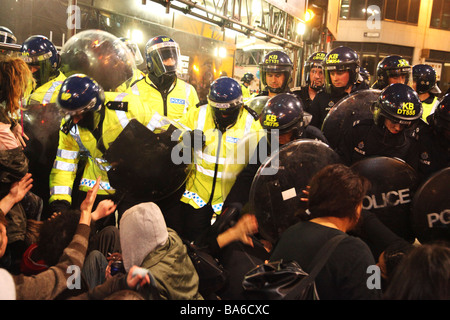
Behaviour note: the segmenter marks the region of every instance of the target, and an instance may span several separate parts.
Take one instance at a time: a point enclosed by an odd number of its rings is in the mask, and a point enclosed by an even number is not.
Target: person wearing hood
[[[159,207],[153,202],[146,202],[134,206],[125,211],[120,222],[120,237],[124,267],[127,272],[133,265],[137,265],[149,271],[156,280],[161,299],[166,300],[204,300],[198,290],[199,282],[199,277],[194,266],[187,253],[187,250],[182,240],[174,230],[167,227],[162,213]]]

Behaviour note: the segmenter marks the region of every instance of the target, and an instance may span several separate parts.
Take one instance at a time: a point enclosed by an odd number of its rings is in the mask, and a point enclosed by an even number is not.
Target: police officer
[[[391,84],[396,83],[410,84],[411,78],[411,67],[408,61],[402,57],[397,55],[391,55],[386,57],[379,62],[377,66],[377,77],[375,82],[372,86],[373,89],[377,89],[382,90]]]
[[[428,124],[422,121],[420,122],[418,134],[417,135],[419,143],[419,167],[418,171],[422,179],[426,179],[432,174],[446,167],[450,166],[450,94],[446,94],[439,103],[434,113],[433,113],[427,117]]]
[[[252,95],[250,91],[250,87],[253,80],[254,80],[254,76],[252,73],[248,72],[246,73],[245,73],[241,79],[241,86],[244,102],[244,103],[252,97]]]
[[[36,103],[45,105],[49,103],[55,103],[60,88],[66,77],[59,69],[61,64],[61,58],[55,46],[49,39],[44,36],[39,35],[35,35],[26,39],[22,45],[20,52],[22,58],[26,61],[30,68],[36,81],[36,89],[31,94],[28,99],[27,104],[32,104]]]
[[[137,96],[125,93],[105,92],[95,80],[83,74],[76,74],[69,77],[64,81],[57,98],[57,104],[66,115],[61,124],[58,148],[53,167],[50,174],[50,209],[52,213],[69,208],[72,204],[76,209],[84,198],[83,194],[91,189],[99,175],[101,176],[100,188],[98,191],[97,200],[109,199],[113,198],[115,191],[111,186],[108,180],[107,172],[110,166],[103,157],[105,152],[132,118],[144,124],[151,130],[155,129],[157,121],[162,119],[160,115],[148,112]],[[80,196],[74,191],[77,174],[81,176],[79,187]],[[81,159],[85,160],[84,169],[81,165]]]
[[[221,213],[223,202],[221,183],[224,168],[224,162],[229,153],[235,151],[238,143],[245,135],[261,130],[260,124],[257,120],[257,115],[251,110],[244,106],[241,88],[240,84],[234,79],[225,76],[217,79],[211,84],[208,96],[208,104],[190,110],[178,122],[189,130],[198,130],[203,132],[204,147],[195,151],[194,158],[194,166],[187,179],[184,192],[176,206],[165,212],[166,219],[168,226],[176,230],[184,238],[193,240],[210,226],[213,215]]]
[[[324,83],[324,76],[323,63],[326,56],[326,52],[319,51],[312,54],[306,61],[304,65],[304,74],[306,86],[301,87],[298,94],[303,103],[304,103],[305,111],[309,112],[311,104],[318,92],[323,91]],[[296,91],[295,87],[291,91]]]
[[[441,92],[439,88],[436,83],[436,73],[433,67],[429,65],[425,64],[418,64],[413,66],[412,71],[413,79],[412,88],[416,90],[422,103],[423,110],[422,119],[427,122],[427,118],[435,109],[439,102],[438,100],[438,96]]]
[[[259,64],[261,81],[263,86],[262,92],[258,95],[272,97],[280,93],[290,92],[289,84],[292,80],[293,64],[291,60],[287,54],[281,51],[276,50],[266,54],[263,61]]]
[[[313,139],[327,143],[327,140],[323,134],[318,128],[305,124],[304,120],[304,110],[302,101],[297,98],[297,96],[291,93],[280,93],[268,101],[261,113],[259,120],[263,129],[268,131],[267,137],[262,138],[253,154],[252,158],[243,170],[239,174],[235,182],[225,200],[223,207],[223,212],[232,209],[240,211],[246,204],[249,200],[249,195],[252,182],[258,170],[263,162],[270,156],[270,152],[274,143],[273,139],[277,138],[276,147],[284,145],[292,141],[300,139]],[[266,149],[266,153],[260,152],[261,147]],[[267,157],[261,158],[265,153]]]
[[[125,37],[121,37],[120,40],[125,43],[127,47],[131,52],[133,56],[135,64],[134,63],[133,73],[132,77],[119,86],[115,91],[118,92],[123,92],[127,90],[131,85],[145,77],[145,73],[138,68],[144,61],[141,53],[138,46],[135,42],[130,39]],[[132,93],[139,95],[138,91]]]
[[[174,120],[179,119],[186,113],[188,109],[195,106],[200,102],[196,91],[194,87],[186,82],[177,78],[177,72],[181,66],[180,63],[180,52],[179,45],[172,38],[165,36],[156,36],[148,41],[145,48],[145,53],[147,64],[148,73],[146,77],[132,84],[130,90],[135,94],[139,95],[146,106],[162,115]]]
[[[362,86],[357,86],[358,81],[361,77],[359,73],[360,67],[360,62],[358,54],[351,48],[341,46],[332,50],[326,55],[324,63],[325,73],[325,90],[317,94],[311,105],[310,112],[312,116],[311,125],[321,129],[323,122],[329,111],[338,101],[352,93],[362,89]]]
[[[349,166],[358,161],[371,156],[378,156],[395,157],[403,160],[417,170],[418,161],[417,150],[417,142],[412,136],[410,128],[417,124],[421,117],[422,113],[422,106],[417,94],[411,87],[403,84],[392,84],[382,91],[379,97],[373,106],[373,118],[355,121],[353,127],[345,133],[336,150],[341,157],[344,163]]]

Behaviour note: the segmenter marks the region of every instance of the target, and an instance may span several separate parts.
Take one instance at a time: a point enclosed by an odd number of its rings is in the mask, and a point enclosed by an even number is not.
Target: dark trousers
[[[180,201],[179,201],[174,204],[164,207],[160,207],[164,215],[167,226],[168,227],[175,230],[179,235],[182,238],[189,241],[195,241],[197,237],[204,233],[207,229],[211,227],[211,220],[214,213],[211,205],[206,205],[202,208],[196,209],[190,205]]]

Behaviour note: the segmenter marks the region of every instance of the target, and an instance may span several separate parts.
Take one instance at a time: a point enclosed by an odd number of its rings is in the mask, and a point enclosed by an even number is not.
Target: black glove
[[[223,208],[221,214],[217,216],[216,220],[214,223],[214,228],[217,228],[217,234],[220,234],[226,230],[234,225],[239,219],[242,208],[242,204],[238,203],[232,203],[227,206],[228,207]]]
[[[70,209],[70,204],[68,201],[64,200],[56,200],[52,202],[51,202],[49,206],[49,215],[51,216],[53,213],[58,212],[62,212],[66,210]]]

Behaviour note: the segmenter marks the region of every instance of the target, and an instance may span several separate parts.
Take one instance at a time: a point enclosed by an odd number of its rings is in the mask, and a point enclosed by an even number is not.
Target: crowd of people
[[[145,48],[146,73],[136,67],[138,50],[128,40],[91,30],[85,39],[82,32],[75,44],[93,51],[58,49],[45,36],[33,35],[24,41],[19,52],[2,51],[0,55],[0,161],[1,165],[0,226],[0,299],[35,300],[92,300],[115,299],[160,300],[250,300],[243,284],[248,272],[259,266],[280,261],[296,261],[306,273],[312,272],[320,248],[337,235],[343,236],[315,279],[317,297],[326,300],[393,300],[450,299],[450,249],[448,236],[426,243],[404,238],[380,220],[375,213],[363,208],[364,199],[372,182],[351,167],[359,161],[373,157],[399,158],[416,172],[421,183],[450,166],[450,93],[443,94],[437,85],[435,69],[425,64],[412,66],[400,56],[388,56],[379,62],[373,86],[360,64],[358,53],[347,46],[316,52],[306,59],[304,67],[305,87],[292,87],[294,65],[287,53],[280,51],[268,52],[259,66],[261,91],[255,98],[247,89],[255,76],[247,72],[240,81],[225,75],[211,82],[207,102],[201,103],[193,86],[177,77],[180,64],[180,47],[174,39],[161,34],[149,40]],[[278,228],[276,240],[265,238],[262,229],[273,217],[257,215],[251,208],[252,186],[262,167],[272,156],[298,141],[319,143],[339,157],[338,163],[329,163],[312,173],[302,195],[295,195],[306,207],[307,214],[285,229]],[[27,149],[31,133],[24,131],[23,116],[32,105],[45,109],[55,105],[63,116],[54,131],[58,138],[51,151],[53,158],[48,166],[37,165]],[[376,92],[377,97],[371,104],[369,116],[362,116],[332,136],[323,130],[328,117],[341,101],[365,91]],[[248,136],[257,136],[257,142],[243,166],[227,167],[229,157]],[[88,60],[99,53],[117,68],[110,77],[96,77],[99,67]],[[380,285],[368,286],[368,268],[375,266],[380,270]],[[193,251],[207,256],[215,262],[214,270],[205,269],[195,258]],[[14,43],[16,39],[10,29],[0,27],[0,42]],[[191,162],[174,165],[174,150],[181,146],[179,155]],[[253,98],[265,103],[261,110],[251,109]],[[223,182],[230,175],[234,178],[226,193]],[[218,270],[220,277],[212,277]]]

